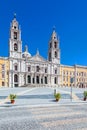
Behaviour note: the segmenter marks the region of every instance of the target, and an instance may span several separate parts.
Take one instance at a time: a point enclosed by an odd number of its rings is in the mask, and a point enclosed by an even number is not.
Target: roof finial
[[[57,34],[55,30],[55,26],[53,26],[53,33],[52,31],[51,39],[57,39]]]
[[[14,13],[14,19],[16,19],[16,13]]]
[[[39,55],[39,51],[37,47],[37,53],[35,54]]]
[[[29,46],[25,45],[25,51],[28,52],[28,47]]]
[[[57,29],[55,28],[57,27],[53,26],[53,32]]]

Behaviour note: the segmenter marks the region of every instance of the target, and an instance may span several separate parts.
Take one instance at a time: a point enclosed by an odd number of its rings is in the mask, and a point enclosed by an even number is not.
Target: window
[[[49,61],[51,61],[51,51],[49,54]]]
[[[67,83],[68,81],[68,76],[67,78]]]
[[[55,74],[57,74],[57,69],[55,69]]]
[[[6,72],[2,71],[2,78],[5,78],[5,73]]]
[[[5,70],[5,64],[2,64],[2,70]]]
[[[9,72],[7,70],[7,75],[9,75]]]
[[[18,66],[16,64],[14,67],[15,72],[16,71],[18,70]]]
[[[65,75],[65,71],[63,71],[64,76]]]
[[[54,83],[57,84],[57,78],[55,77],[54,79]]]
[[[57,42],[54,42],[54,47],[57,48]]]
[[[14,76],[14,82],[18,82],[18,75],[16,73]]]
[[[45,68],[45,73],[47,73],[47,68]]]
[[[57,58],[57,52],[55,50],[55,58]]]
[[[84,74],[85,73],[81,72],[82,76],[84,76]]]
[[[5,86],[5,84],[6,83],[2,82],[2,86]]]
[[[39,73],[40,68],[38,65],[36,68],[37,73],[38,71]]]
[[[18,47],[16,43],[14,45],[14,51],[17,51],[18,49]]]
[[[17,39],[17,32],[14,32],[14,39]]]
[[[14,29],[16,29],[16,26],[14,26]]]
[[[31,69],[29,65],[28,67],[28,71],[29,73]]]

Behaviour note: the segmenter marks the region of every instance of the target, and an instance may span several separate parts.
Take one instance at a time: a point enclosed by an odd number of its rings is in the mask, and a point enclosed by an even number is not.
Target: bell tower
[[[22,69],[21,65],[22,67],[22,48],[21,33],[21,29],[19,27],[18,21],[16,19],[16,14],[14,14],[14,18],[11,23],[10,27],[10,31],[9,46],[9,67],[10,65],[9,70],[9,87],[14,87],[21,86],[22,82],[20,81],[23,81],[21,72],[22,70],[20,69]]]
[[[49,42],[48,56],[48,60],[54,63],[59,64],[60,64],[60,55],[59,42],[59,37],[58,39],[57,34],[54,28],[53,30],[50,41]]]
[[[19,25],[16,19],[16,14],[14,14],[14,19],[12,21],[10,28],[10,33],[9,46],[9,57],[12,58],[22,58],[22,47],[21,34],[21,28],[20,30]]]

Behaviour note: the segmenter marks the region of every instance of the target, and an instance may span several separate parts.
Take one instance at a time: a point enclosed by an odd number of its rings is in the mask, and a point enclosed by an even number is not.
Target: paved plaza
[[[51,105],[56,104],[54,97],[54,92],[56,89],[56,92],[60,92],[61,94],[61,98],[59,102],[58,103],[58,104],[77,103],[84,103],[83,98],[83,93],[86,89],[87,90],[85,87],[84,89],[78,88],[72,88],[72,102],[71,99],[71,88],[65,87],[67,88],[60,88],[62,87],[58,88],[44,87],[39,87],[31,88],[25,87],[27,88],[1,88],[0,91],[0,107],[3,106],[7,106],[11,105],[10,102],[11,101],[7,99],[10,94],[16,94],[17,96],[16,101],[14,105],[16,106],[33,105],[43,105],[48,104],[46,105],[53,104]]]
[[[0,110],[0,130],[87,130],[87,106],[86,104],[82,105],[84,104],[80,105],[66,105],[60,106],[62,105],[52,106],[47,106],[41,107],[43,106],[37,107],[12,107],[14,108],[8,107]]]
[[[34,88],[1,88],[0,91],[0,130],[87,130],[87,101],[83,101],[83,93],[85,89],[73,88],[72,90],[73,96],[74,94],[72,101],[71,100],[71,89],[66,87],[67,88],[60,88],[42,87],[38,87]],[[11,94],[12,93],[17,95],[17,98],[15,103],[13,106],[7,98],[9,94]],[[55,102],[54,95],[54,91],[56,88],[56,92],[60,92],[62,96],[59,102]]]

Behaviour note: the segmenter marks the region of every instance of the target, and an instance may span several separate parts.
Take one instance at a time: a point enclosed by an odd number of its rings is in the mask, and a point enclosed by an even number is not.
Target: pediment
[[[47,62],[47,60],[46,60],[41,56],[36,54],[36,55],[30,58],[30,60],[35,61],[43,62]]]

